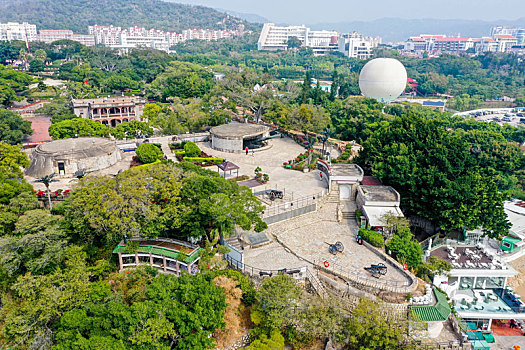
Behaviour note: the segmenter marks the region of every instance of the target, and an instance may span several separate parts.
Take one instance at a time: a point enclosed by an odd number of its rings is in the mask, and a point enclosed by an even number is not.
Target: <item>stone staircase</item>
[[[345,211],[347,212],[343,211],[342,214],[342,218],[348,220],[354,220],[355,222],[356,218],[355,211],[349,211],[351,212]]]
[[[242,251],[242,246],[240,241],[237,236],[233,236],[226,238],[224,241],[230,246],[238,250],[238,251]]]
[[[174,154],[169,147],[169,144],[166,142],[161,142],[161,149],[165,156],[169,159],[175,162],[178,162]]]
[[[307,267],[306,273],[306,277],[317,294],[324,300],[327,296],[327,292],[326,290],[316,275],[308,268]]]
[[[339,191],[333,190],[327,195],[326,200],[326,202],[329,203],[339,203]]]

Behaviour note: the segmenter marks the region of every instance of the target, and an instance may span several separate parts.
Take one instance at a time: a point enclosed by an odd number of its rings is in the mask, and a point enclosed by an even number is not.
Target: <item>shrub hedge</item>
[[[211,162],[214,164],[220,164],[224,162],[224,159],[220,158],[215,158],[197,157],[185,157],[183,158],[185,161],[196,162]]]
[[[366,241],[372,245],[380,248],[384,246],[385,239],[383,235],[375,231],[366,229],[359,229],[359,235]]]
[[[187,142],[184,146],[185,155],[188,157],[198,157],[201,155],[201,151],[199,147],[193,142]]]
[[[152,163],[160,159],[164,156],[163,152],[156,146],[153,144],[147,143],[144,143],[140,144],[136,151],[136,154],[138,158],[142,163],[147,164]]]

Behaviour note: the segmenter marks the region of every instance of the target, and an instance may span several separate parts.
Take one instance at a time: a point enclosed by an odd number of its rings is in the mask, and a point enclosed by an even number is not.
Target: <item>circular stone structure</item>
[[[235,153],[239,153],[244,151],[245,147],[249,147],[249,149],[257,148],[256,143],[262,141],[269,136],[269,128],[263,125],[242,123],[231,123],[214,127],[210,130],[212,145],[211,143],[212,148],[221,151]]]
[[[84,137],[78,138],[62,139],[38,145],[31,156],[31,166],[26,171],[26,175],[34,177],[41,177],[55,173],[56,175],[70,177],[75,176],[75,172],[80,171],[90,172],[106,168],[114,164],[122,158],[121,153],[115,142],[104,138]]]
[[[406,87],[407,81],[407,73],[405,68],[401,62],[395,59],[389,58],[378,58],[372,60],[365,64],[360,73],[359,80],[360,90],[364,96],[375,99],[380,102],[384,103],[388,103],[399,97]]]

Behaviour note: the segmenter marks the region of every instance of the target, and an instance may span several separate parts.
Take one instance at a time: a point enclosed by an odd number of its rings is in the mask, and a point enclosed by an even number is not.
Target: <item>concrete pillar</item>
[[[180,267],[179,262],[180,261],[176,260],[176,270],[177,276],[180,276]]]
[[[154,262],[153,261],[153,257],[151,252],[150,255],[150,265],[153,266]]]
[[[489,319],[488,328],[486,329],[490,331],[491,329],[492,323],[492,319]]]
[[[123,262],[122,253],[118,253],[119,261],[120,270],[124,269],[123,268]]]
[[[187,265],[188,273],[191,274],[193,263],[191,263]]]
[[[139,265],[139,260],[138,253],[136,253],[135,256],[135,261],[136,265]]]
[[[121,119],[123,115],[122,112],[122,107],[119,108],[120,114]]]
[[[167,264],[166,259],[163,255],[163,266],[164,264],[163,268],[165,273],[167,272]]]

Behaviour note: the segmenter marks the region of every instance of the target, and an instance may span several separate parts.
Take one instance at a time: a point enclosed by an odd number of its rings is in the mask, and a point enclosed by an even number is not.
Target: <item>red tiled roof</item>
[[[364,176],[362,181],[361,182],[362,185],[377,186],[381,186],[382,184],[379,178],[371,176]]]
[[[514,36],[510,35],[494,35],[498,38],[503,39],[517,39]]]
[[[437,38],[436,41],[466,41],[471,40],[471,38]]]

